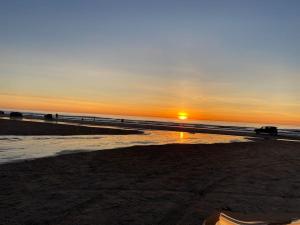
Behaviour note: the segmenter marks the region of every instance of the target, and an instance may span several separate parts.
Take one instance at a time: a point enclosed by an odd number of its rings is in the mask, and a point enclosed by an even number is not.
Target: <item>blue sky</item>
[[[88,101],[99,105],[99,110],[94,108],[93,112],[101,112],[101,106],[106,113],[124,113],[124,109],[129,106],[133,109],[126,114],[145,115],[144,109],[147,104],[149,113],[158,116],[160,111],[187,110],[196,118],[219,119],[242,115],[252,121],[256,117],[271,118],[288,117],[290,122],[300,121],[300,92],[299,87],[300,30],[299,1],[254,0],[250,1],[91,1],[23,1],[0,1],[0,95],[7,99],[11,96],[24,96],[51,99],[59,98],[80,101]],[[33,99],[11,100],[16,105],[27,101],[32,103]],[[116,102],[117,106],[112,106],[110,102]],[[33,108],[38,109],[38,101]],[[0,107],[7,107],[6,102]]]

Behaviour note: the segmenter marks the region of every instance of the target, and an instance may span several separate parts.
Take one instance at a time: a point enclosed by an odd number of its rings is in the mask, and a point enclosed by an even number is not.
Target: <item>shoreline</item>
[[[265,135],[258,135],[253,131],[238,131],[218,129],[201,128],[179,127],[178,126],[174,127],[165,125],[149,124],[127,123],[126,120],[123,122],[117,120],[111,121],[92,121],[63,119],[59,119],[56,121],[60,122],[73,123],[78,126],[81,124],[84,125],[108,126],[114,127],[122,129],[122,128],[127,129],[132,129],[155,130],[176,131],[180,132],[199,133],[214,134],[227,135],[240,136],[254,138],[272,139],[295,140],[300,140],[300,136],[290,135],[280,135],[275,136]],[[25,119],[33,119],[44,121],[40,118],[35,116],[24,116]],[[7,116],[1,116],[4,118],[10,118]]]
[[[60,225],[87,224],[91,225],[102,224],[112,225],[119,224],[176,224],[181,225],[186,224],[193,225],[199,224],[214,211],[229,206],[234,212],[249,213],[271,213],[279,215],[299,216],[300,212],[300,162],[300,143],[271,140],[264,141],[222,144],[173,144],[153,146],[137,146],[126,148],[88,152],[74,153],[5,164],[0,165],[0,215],[3,224],[56,224]]]

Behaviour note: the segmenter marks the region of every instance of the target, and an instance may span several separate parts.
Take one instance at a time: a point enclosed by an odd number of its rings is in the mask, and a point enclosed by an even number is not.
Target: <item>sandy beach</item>
[[[38,122],[19,120],[4,119],[0,119],[0,135],[85,135],[104,134],[115,135],[138,134],[142,134],[143,132],[135,130],[130,130],[109,128],[105,128],[82,126],[66,124],[58,124],[54,122]]]
[[[299,217],[300,211],[300,143],[269,140],[256,142],[206,145],[205,144],[189,145],[138,146],[129,148],[64,155],[14,163],[0,165],[0,225],[29,224],[84,225],[151,224],[163,224],[192,225],[201,224],[204,218],[216,210],[226,207],[237,212],[267,214],[275,214],[276,216]]]

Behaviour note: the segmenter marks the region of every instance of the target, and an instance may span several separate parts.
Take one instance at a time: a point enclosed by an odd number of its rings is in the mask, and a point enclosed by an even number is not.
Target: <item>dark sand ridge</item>
[[[101,128],[84,126],[64,124],[49,123],[41,122],[37,122],[18,120],[0,119],[0,135],[94,135],[98,134],[115,135],[138,134],[142,134],[143,132],[135,130],[116,129],[110,128]]]
[[[19,224],[80,225],[115,225],[119,224],[138,225],[169,225],[199,225],[206,216],[223,207],[229,207],[234,211],[248,213],[269,213],[278,216],[300,217],[300,143],[267,140],[258,142],[203,145],[184,145],[140,146],[121,149],[64,155],[16,163],[12,163],[0,165],[0,224],[15,225]]]

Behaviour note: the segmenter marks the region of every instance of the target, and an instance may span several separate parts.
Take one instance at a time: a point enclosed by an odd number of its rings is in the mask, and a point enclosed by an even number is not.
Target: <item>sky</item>
[[[221,0],[151,1],[109,0],[105,1],[77,0],[0,0],[0,108],[67,112],[92,113],[175,118],[179,112],[186,112],[190,119],[232,121],[266,123],[279,123],[300,125],[300,13],[300,0]]]

